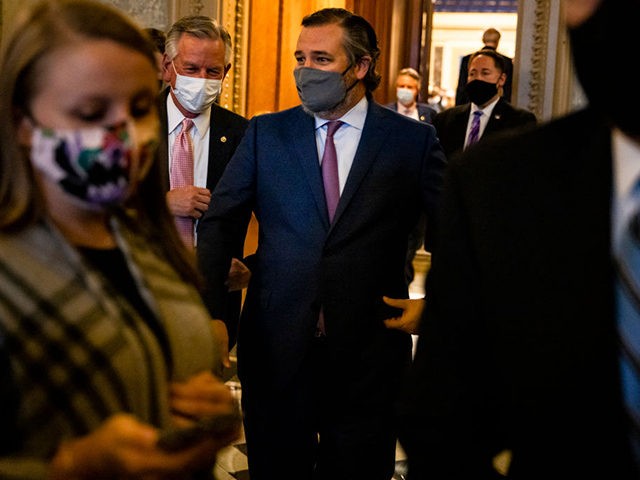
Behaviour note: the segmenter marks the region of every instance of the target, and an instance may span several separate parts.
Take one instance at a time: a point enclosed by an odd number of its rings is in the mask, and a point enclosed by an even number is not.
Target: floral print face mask
[[[98,127],[72,130],[54,129],[38,127],[33,130],[31,146],[31,160],[35,168],[48,178],[56,183],[66,192],[91,205],[100,206],[113,206],[122,204],[129,196],[133,187],[146,175],[153,160],[157,139],[153,139],[137,147],[131,136],[131,131],[125,123],[114,127]]]

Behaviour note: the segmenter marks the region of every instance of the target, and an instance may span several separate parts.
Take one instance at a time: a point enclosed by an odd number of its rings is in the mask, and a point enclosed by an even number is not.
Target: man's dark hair
[[[488,48],[484,48],[475,52],[470,56],[468,64],[470,70],[471,63],[477,56],[481,55],[489,57],[493,59],[495,67],[502,73],[506,73],[506,66],[502,55],[496,52],[496,50]]]
[[[365,86],[368,92],[375,90],[379,85],[381,77],[377,70],[377,63],[380,53],[376,34],[372,26],[362,17],[342,8],[325,8],[304,17],[302,21],[302,27],[320,26],[330,24],[336,24],[344,29],[344,47],[352,65],[358,64],[365,55],[372,59],[367,73],[363,80]]]

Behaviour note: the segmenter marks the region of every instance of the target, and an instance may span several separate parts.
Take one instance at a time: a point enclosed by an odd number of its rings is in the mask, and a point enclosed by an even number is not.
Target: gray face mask
[[[345,99],[347,92],[357,84],[357,80],[353,85],[347,88],[343,79],[344,74],[352,67],[350,65],[343,73],[328,71],[307,67],[301,67],[294,70],[294,77],[299,97],[303,105],[310,111],[315,113],[329,111],[333,109]]]

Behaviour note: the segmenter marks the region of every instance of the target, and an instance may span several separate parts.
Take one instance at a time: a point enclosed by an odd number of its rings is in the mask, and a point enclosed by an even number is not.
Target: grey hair
[[[405,75],[410,77],[417,81],[419,85],[420,84],[422,83],[422,78],[420,74],[414,69],[410,67],[405,67],[407,68],[404,68],[399,71],[397,76],[401,76]]]
[[[165,52],[172,61],[178,54],[178,43],[183,34],[187,34],[202,39],[222,40],[225,45],[225,64],[227,65],[231,62],[232,50],[232,46],[231,37],[228,31],[214,19],[207,16],[194,15],[183,17],[175,22],[168,31],[166,41]]]

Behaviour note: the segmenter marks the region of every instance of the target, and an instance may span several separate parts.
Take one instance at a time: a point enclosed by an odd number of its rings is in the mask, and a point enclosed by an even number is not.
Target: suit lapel
[[[160,140],[156,156],[158,162],[160,162],[162,177],[162,181],[166,191],[170,190],[170,182],[168,164],[169,164],[168,143],[168,122],[166,102],[169,91],[169,86],[159,95],[158,106],[158,111],[160,123]]]
[[[498,101],[493,110],[490,117],[484,132],[483,135],[497,131],[501,130],[505,119],[505,115],[506,105],[505,101],[501,97]]]
[[[232,146],[229,140],[229,126],[228,121],[223,114],[222,108],[214,104],[211,108],[210,123],[209,156],[208,161],[207,180],[206,185],[211,191],[216,186],[223,173],[227,163],[219,159],[230,158]]]
[[[453,130],[450,135],[451,141],[453,148],[451,148],[450,154],[464,148],[467,132],[467,126],[471,109],[471,104],[469,103],[458,112],[454,112],[456,117],[452,122]]]
[[[288,119],[288,124],[286,128],[289,136],[288,144],[293,150],[293,156],[298,162],[305,175],[312,196],[318,209],[319,214],[328,229],[329,223],[319,158],[318,159],[317,148],[315,137],[315,123],[314,118],[304,112],[299,106]]]
[[[338,221],[342,213],[346,209],[382,148],[388,134],[385,125],[385,116],[393,115],[388,110],[375,104],[370,98],[368,111],[362,134],[348,178],[338,204],[334,220],[334,223]]]

